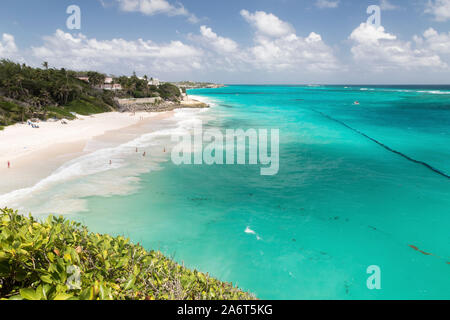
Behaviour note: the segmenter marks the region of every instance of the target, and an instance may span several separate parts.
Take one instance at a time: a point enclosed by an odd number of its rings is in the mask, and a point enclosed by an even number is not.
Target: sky
[[[192,80],[231,84],[441,84],[450,84],[450,0],[204,0],[2,0],[0,4],[0,57],[38,67],[46,60],[51,67],[79,70],[94,70],[113,75],[129,75],[134,72],[167,81]],[[74,10],[67,11],[73,4],[80,9],[79,17]],[[368,13],[368,6],[377,7]],[[379,7],[379,19],[374,18]]]

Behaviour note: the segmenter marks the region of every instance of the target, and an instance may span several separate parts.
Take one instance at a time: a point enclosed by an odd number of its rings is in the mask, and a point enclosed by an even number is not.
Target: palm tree
[[[25,94],[26,90],[22,87],[23,76],[19,74],[15,74],[12,78],[8,79],[6,79],[3,83],[6,89],[7,96],[14,99],[18,98],[21,94]]]
[[[64,91],[63,87],[65,84],[58,82],[55,87],[54,86],[52,91],[53,95],[56,99],[59,105],[62,105],[64,101]]]
[[[30,109],[28,105],[26,105],[22,107],[22,122],[26,122],[24,121],[25,119],[25,115],[27,115],[29,113]]]
[[[64,84],[60,89],[62,93],[62,95],[64,99],[64,105],[67,104],[69,95],[70,93],[70,87],[66,84]]]
[[[144,85],[145,95],[148,96],[149,94],[149,83],[147,75],[144,75],[145,84]]]
[[[51,100],[49,92],[45,89],[41,89],[40,94],[41,99],[44,105],[46,105],[52,102],[51,101]]]
[[[11,98],[15,98],[17,94],[18,89],[15,84],[13,80],[11,78],[7,78],[7,79],[3,81],[3,86],[5,87],[7,96]]]
[[[22,93],[24,90],[22,85],[23,79],[24,81],[24,77],[20,74],[18,74],[13,77],[13,80],[20,89]]]
[[[44,61],[42,64],[43,67],[47,70],[48,70],[49,66],[48,62]]]
[[[32,97],[31,101],[31,105],[39,109],[41,106],[41,98],[39,97],[34,96],[36,97]]]
[[[89,82],[92,86],[97,87],[102,85],[103,84],[104,84],[106,76],[103,74],[96,72],[88,72],[87,74],[89,78]]]

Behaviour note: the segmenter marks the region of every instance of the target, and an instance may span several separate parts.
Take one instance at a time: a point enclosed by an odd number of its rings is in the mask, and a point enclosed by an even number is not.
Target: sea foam
[[[82,212],[87,210],[86,198],[93,196],[109,197],[115,195],[125,195],[133,193],[139,189],[140,175],[153,171],[161,169],[160,163],[169,160],[171,143],[170,139],[171,135],[184,132],[192,127],[192,123],[198,121],[202,110],[196,109],[180,109],[175,111],[174,116],[163,120],[162,128],[156,131],[144,134],[128,142],[119,145],[105,147],[105,143],[94,139],[89,142],[85,150],[86,154],[65,163],[48,176],[31,187],[15,190],[0,196],[0,207],[8,206],[25,211],[31,211],[35,214],[46,214],[54,212],[61,214],[67,214],[73,212]],[[142,156],[145,150],[146,157]],[[137,147],[140,152],[135,152]],[[163,149],[167,149],[164,154]]]

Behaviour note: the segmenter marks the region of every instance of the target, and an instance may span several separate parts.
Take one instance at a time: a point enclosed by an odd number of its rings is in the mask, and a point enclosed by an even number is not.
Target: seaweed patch
[[[433,254],[420,250],[419,248],[413,245],[408,245],[408,246],[416,251],[417,251],[425,255],[430,256],[430,255],[433,256]]]

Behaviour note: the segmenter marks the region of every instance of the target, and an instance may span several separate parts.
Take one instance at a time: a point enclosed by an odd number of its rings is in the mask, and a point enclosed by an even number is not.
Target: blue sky
[[[117,75],[135,72],[167,80],[191,80],[235,83],[450,83],[450,0],[249,0],[245,1],[193,0],[39,0],[3,0],[0,12],[0,57],[35,65],[47,60],[51,66],[78,69],[91,69]],[[78,5],[81,10],[81,30],[69,30],[66,25],[67,15],[66,10],[69,5]],[[366,23],[369,16],[366,12],[368,5],[378,5],[381,10],[381,26]]]

